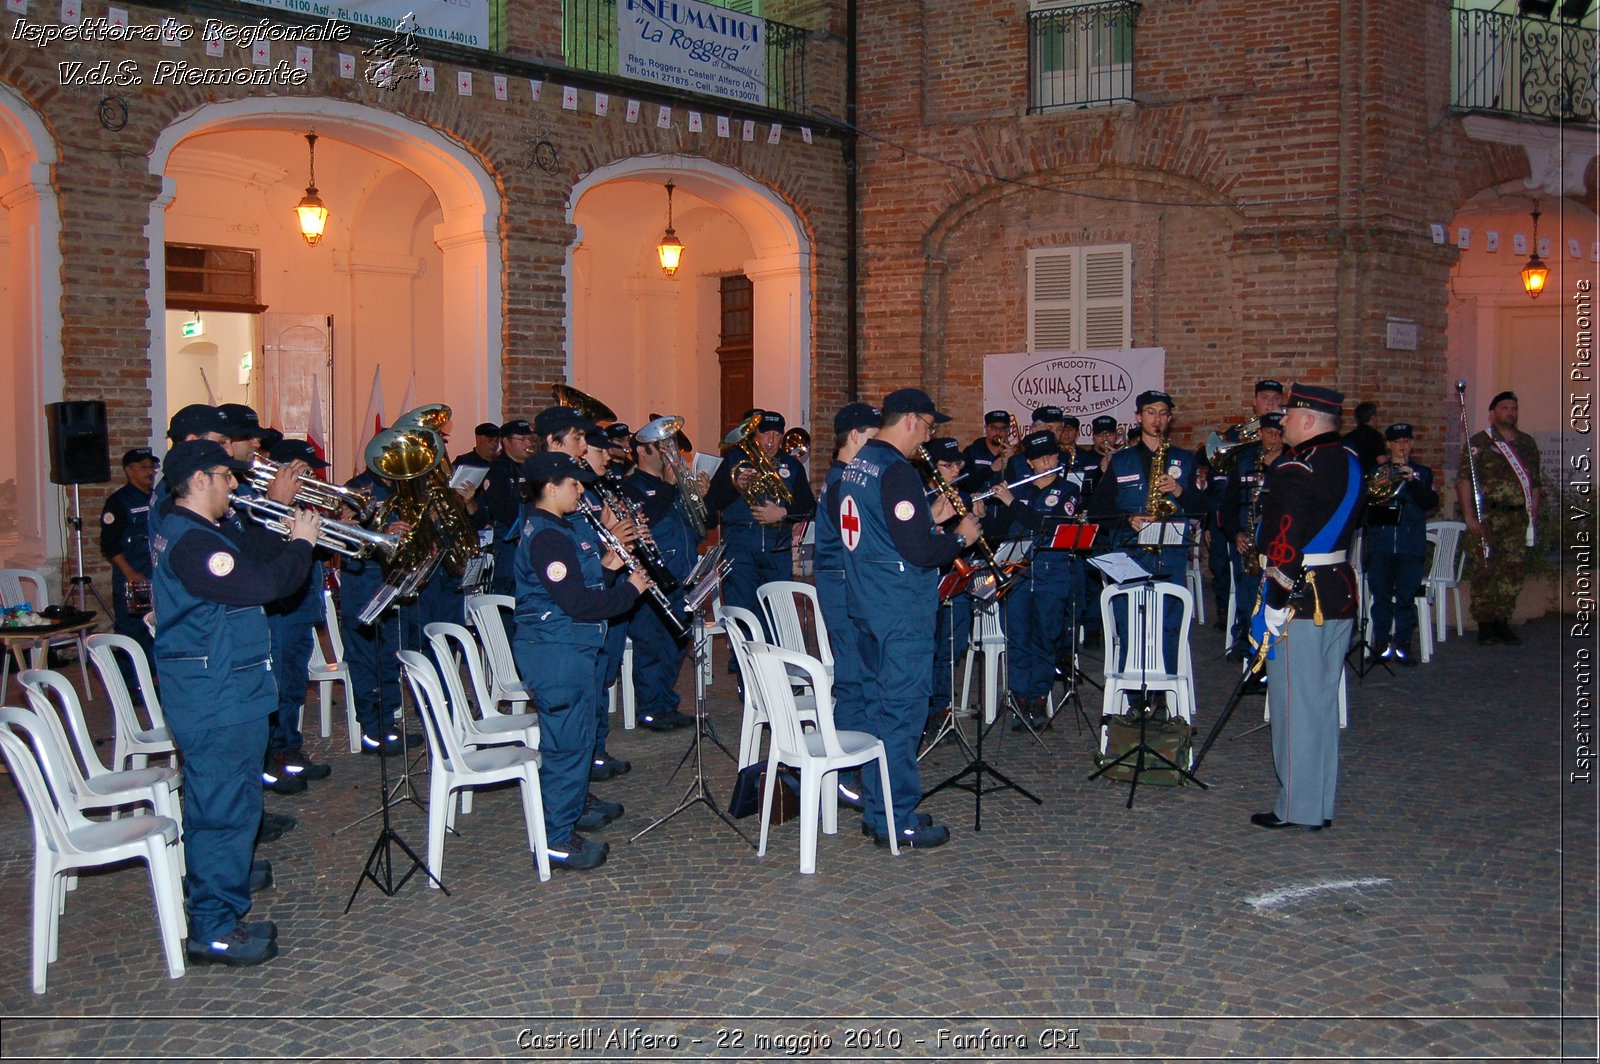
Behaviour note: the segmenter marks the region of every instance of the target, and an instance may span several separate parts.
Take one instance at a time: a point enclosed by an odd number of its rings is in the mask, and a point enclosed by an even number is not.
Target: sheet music
[[[697,475],[703,474],[709,478],[713,476],[722,463],[720,456],[699,452],[695,452],[692,465],[692,472]]]
[[[1111,582],[1118,584],[1130,581],[1151,579],[1151,573],[1144,568],[1125,552],[1112,552],[1088,559],[1090,564],[1101,570]]]
[[[1186,519],[1170,521],[1152,521],[1138,531],[1138,544],[1142,546],[1184,546]]]
[[[466,466],[458,465],[453,468],[451,477],[449,481],[449,488],[458,489],[464,486],[470,486],[475,492],[482,483],[488,472],[488,466]]]

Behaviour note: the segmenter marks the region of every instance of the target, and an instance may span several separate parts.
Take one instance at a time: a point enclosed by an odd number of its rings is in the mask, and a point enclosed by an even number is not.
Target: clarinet
[[[586,500],[579,498],[578,510],[588,521],[603,545],[620,556],[627,571],[631,574],[644,569],[638,558],[629,549],[611,530],[605,527],[597,510]],[[670,601],[658,586],[650,586],[645,591],[669,631],[680,641],[688,637],[690,631],[681,618],[674,612]]]
[[[667,595],[679,589],[679,581],[669,570],[651,534],[641,507],[625,495],[618,484],[607,476],[596,481],[594,487],[597,493],[617,517],[632,521],[644,532],[635,549],[635,556],[655,584]]]
[[[968,516],[968,511],[960,496],[960,492],[940,473],[925,446],[919,446],[916,452],[932,469],[935,490],[949,500],[958,519]],[[985,567],[991,572],[997,587],[1004,586],[1005,575],[992,549],[980,532],[974,544]]]

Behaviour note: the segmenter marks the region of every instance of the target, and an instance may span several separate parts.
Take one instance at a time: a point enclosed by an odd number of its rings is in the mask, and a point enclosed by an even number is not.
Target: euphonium
[[[783,481],[772,461],[762,449],[757,438],[759,423],[762,415],[758,412],[751,415],[722,440],[725,447],[737,447],[743,455],[734,462],[729,472],[735,486],[752,510],[766,501],[777,501],[788,507],[793,501],[792,493]],[[752,467],[754,474],[743,487],[739,487],[738,472],[745,466]]]
[[[1237,452],[1244,447],[1260,441],[1261,418],[1257,416],[1231,427],[1226,431],[1235,435],[1233,442],[1225,440],[1224,435],[1213,432],[1207,436],[1205,448],[1208,459],[1213,469],[1223,470],[1237,459]]]
[[[690,523],[697,539],[704,536],[707,527],[708,515],[706,503],[699,490],[699,483],[687,466],[678,443],[678,439],[684,420],[681,416],[668,415],[654,419],[639,429],[635,436],[639,441],[657,445],[662,455],[664,463],[674,471],[675,485],[683,502]]]
[[[1165,466],[1169,445],[1168,437],[1162,437],[1160,444],[1152,457],[1147,477],[1148,489],[1145,511],[1146,516],[1163,519],[1171,517],[1178,512],[1178,506],[1175,500],[1157,488],[1157,479],[1166,474]]]
[[[615,413],[602,402],[567,384],[559,382],[551,385],[551,392],[556,405],[575,409],[586,419],[604,427],[617,421]]]
[[[482,552],[476,532],[460,495],[450,487],[451,468],[442,433],[453,417],[451,408],[444,404],[428,404],[410,410],[397,419],[394,428],[402,431],[417,429],[431,433],[437,442],[436,459],[428,472],[425,487],[427,509],[436,527],[439,545],[443,551],[442,564],[452,576],[461,576]]]
[[[810,433],[804,427],[796,427],[788,430],[784,435],[781,446],[781,450],[788,454],[798,462],[804,462],[810,451],[812,440]]]

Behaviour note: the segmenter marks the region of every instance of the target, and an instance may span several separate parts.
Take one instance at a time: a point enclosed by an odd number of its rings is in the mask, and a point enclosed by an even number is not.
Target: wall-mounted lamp
[[[309,179],[305,195],[295,208],[301,234],[309,246],[315,247],[322,238],[329,212],[317,193],[314,170],[316,133],[310,131],[306,136],[309,154]]]
[[[671,278],[678,269],[684,246],[678,239],[672,224],[672,196],[674,185],[670,180],[666,185],[668,213],[666,230],[656,249],[661,269],[666,277]]]
[[[1541,212],[1535,208],[1532,212],[1533,228],[1533,235],[1530,247],[1531,255],[1521,274],[1523,288],[1530,298],[1536,299],[1543,293],[1549,274],[1549,269],[1538,253],[1538,222]]]

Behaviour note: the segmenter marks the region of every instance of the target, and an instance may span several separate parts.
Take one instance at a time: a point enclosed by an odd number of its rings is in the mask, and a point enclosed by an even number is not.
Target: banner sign
[[[1091,420],[1102,415],[1114,416],[1123,430],[1134,421],[1134,398],[1145,390],[1164,389],[1165,348],[1149,348],[1085,352],[1040,352],[987,355],[984,360],[984,410],[1005,409],[1014,414],[1024,430],[1031,422],[1033,409],[1051,404],[1080,419],[1080,444],[1092,446]]]
[[[763,19],[693,0],[618,0],[618,73],[623,76],[753,104],[766,103],[766,25]]]
[[[418,4],[413,0],[290,0],[243,0],[249,5],[346,22],[355,26],[388,31],[396,29],[407,19],[415,26],[414,33],[417,38],[485,50],[490,49],[488,0],[449,0],[445,3]]]

